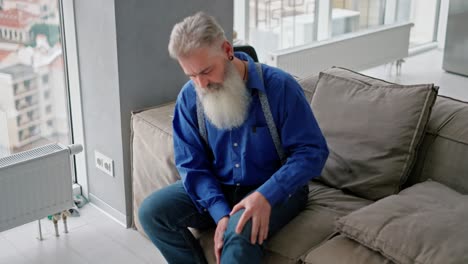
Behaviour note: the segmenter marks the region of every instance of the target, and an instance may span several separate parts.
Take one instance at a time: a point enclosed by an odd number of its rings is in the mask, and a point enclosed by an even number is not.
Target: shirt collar
[[[240,59],[248,62],[248,77],[247,81],[246,86],[249,89],[256,89],[265,92],[264,84],[261,77],[259,75],[257,71],[255,63],[251,57],[247,54],[243,52],[235,52],[234,55],[238,58]]]

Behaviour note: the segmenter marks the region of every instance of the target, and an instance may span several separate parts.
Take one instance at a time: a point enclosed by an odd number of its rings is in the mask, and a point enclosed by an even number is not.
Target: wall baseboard
[[[90,205],[91,205],[102,212],[115,221],[119,224],[126,228],[128,228],[130,225],[127,224],[127,217],[119,211],[115,209],[111,206],[105,202],[98,198],[98,197],[91,193],[89,193],[89,199]]]

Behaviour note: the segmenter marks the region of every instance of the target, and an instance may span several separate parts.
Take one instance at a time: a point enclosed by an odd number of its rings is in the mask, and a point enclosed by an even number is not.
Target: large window
[[[258,51],[260,60],[264,61],[268,51],[278,50],[295,47],[339,36],[345,34],[402,22],[414,22],[410,37],[410,48],[432,42],[436,39],[435,33],[437,28],[440,0],[234,0],[234,17],[235,43],[247,43],[253,45]]]
[[[53,142],[59,142],[66,145],[71,143],[70,123],[66,80],[62,42],[59,4],[57,0],[37,0],[33,1],[15,0],[2,0],[0,4],[0,157],[9,155]]]
[[[414,26],[411,31],[410,40],[410,46],[415,47],[436,41],[436,32],[439,21],[440,0],[397,0],[397,21],[410,21],[414,23]]]

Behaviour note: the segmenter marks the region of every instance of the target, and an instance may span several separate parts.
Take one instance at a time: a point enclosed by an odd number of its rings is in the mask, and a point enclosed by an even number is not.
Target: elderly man
[[[196,13],[174,26],[170,37],[169,54],[177,60],[185,73],[191,80],[184,85],[177,99],[173,122],[175,161],[182,180],[155,192],[145,199],[139,211],[139,217],[144,230],[169,263],[207,263],[201,247],[188,228],[206,229],[216,227],[214,238],[215,255],[218,263],[259,263],[262,259],[265,242],[305,208],[308,195],[307,182],[320,174],[328,155],[326,143],[300,86],[290,75],[276,68],[256,63],[245,53],[234,53],[232,45],[227,41],[223,30],[214,18],[203,13]]]

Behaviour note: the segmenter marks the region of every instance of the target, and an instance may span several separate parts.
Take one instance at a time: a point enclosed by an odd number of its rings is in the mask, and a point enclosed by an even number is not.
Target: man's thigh
[[[145,199],[140,208],[140,213],[143,211],[146,216],[150,215],[153,219],[157,219],[175,228],[193,227],[199,229],[206,229],[215,226],[215,224],[210,215],[206,212],[200,213],[185,190],[181,181],[174,182],[175,183],[165,187],[151,194]]]
[[[307,203],[309,190],[308,191],[308,186],[303,186],[298,189],[294,194],[285,201],[273,207],[271,213],[268,238],[272,236],[301,212],[305,208]]]
[[[275,206],[271,209],[271,213],[270,217],[269,226],[268,238],[272,237],[279,230],[288,223],[304,209],[307,203],[308,195],[308,186],[298,188],[300,189],[285,201]],[[228,226],[228,230],[234,231],[241,216],[245,210],[243,209],[236,213],[230,218]],[[252,225],[251,227],[252,220],[249,220],[245,225],[243,231],[242,229],[242,234],[250,239]]]

